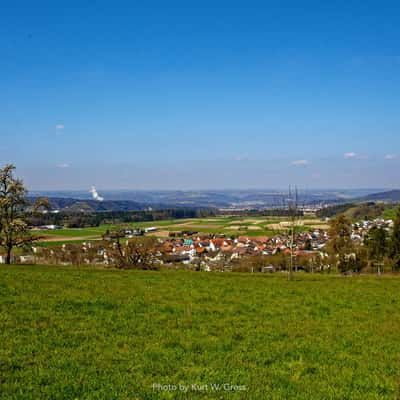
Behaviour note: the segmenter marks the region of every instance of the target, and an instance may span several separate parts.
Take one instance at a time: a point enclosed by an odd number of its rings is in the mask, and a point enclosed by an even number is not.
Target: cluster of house
[[[142,236],[147,233],[150,233],[158,231],[158,228],[156,227],[147,227],[143,229],[139,228],[126,229],[124,233],[125,233],[125,237],[130,238],[132,238],[138,236]]]
[[[352,232],[351,237],[353,241],[362,242],[364,238],[373,227],[377,227],[387,230],[385,231],[390,231],[393,227],[394,221],[390,219],[386,220],[381,218],[379,218],[372,220],[365,220],[361,222],[356,223],[352,225]]]
[[[197,234],[180,238],[173,237],[164,239],[158,239],[153,251],[158,263],[163,264],[177,263],[201,265],[201,269],[208,270],[217,263],[228,264],[233,261],[246,257],[276,255],[280,253],[291,254],[291,238],[285,234],[280,234],[272,236],[240,236],[236,238],[229,238],[220,235]],[[328,239],[326,230],[319,229],[312,232],[303,232],[297,236],[293,254],[297,256],[312,257],[321,253],[324,246]],[[94,241],[82,243],[80,250],[83,262],[99,264],[111,264],[112,260],[106,245]],[[61,252],[61,259],[66,260],[65,264],[70,264],[68,254],[76,253],[76,245],[70,245],[66,243],[58,251],[59,257]],[[44,254],[43,249],[34,246],[34,254],[40,262],[45,262],[41,259]],[[32,256],[19,260],[25,262],[32,261]],[[126,239],[132,237],[132,232],[126,232]],[[56,250],[47,249],[50,253],[55,255]]]
[[[170,238],[164,241],[160,248],[164,261],[180,261],[186,263],[197,262],[199,258],[210,261],[227,260],[231,260],[238,259],[245,256],[260,256],[275,255],[281,252],[286,254],[291,252],[291,239],[289,235],[282,234],[271,236],[240,236],[234,239],[225,237],[218,235],[196,235],[191,237],[181,238]],[[295,255],[314,255],[319,253],[325,245],[328,239],[327,231],[318,229],[312,232],[303,232],[296,237],[296,242],[294,250]]]

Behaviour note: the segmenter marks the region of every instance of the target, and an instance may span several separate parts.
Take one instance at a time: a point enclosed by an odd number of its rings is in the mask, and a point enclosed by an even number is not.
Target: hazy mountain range
[[[361,200],[366,201],[375,201],[396,202],[400,202],[400,190],[392,190],[388,191],[369,194],[363,197]]]
[[[118,211],[141,210],[152,208],[160,209],[165,208],[206,208],[229,209],[261,209],[271,207],[281,207],[287,204],[289,196],[288,190],[214,190],[192,191],[132,191],[128,190],[114,191],[105,190],[100,192],[96,200],[90,192],[76,191],[50,191],[30,192],[31,197],[45,196],[50,199],[53,209],[68,211],[80,211],[84,212],[97,211]],[[384,201],[395,202],[400,201],[400,190],[384,191],[377,189],[360,189],[358,190],[318,190],[298,191],[297,196],[299,205],[318,206],[353,201],[357,202],[368,201]],[[290,195],[295,196],[294,189]]]

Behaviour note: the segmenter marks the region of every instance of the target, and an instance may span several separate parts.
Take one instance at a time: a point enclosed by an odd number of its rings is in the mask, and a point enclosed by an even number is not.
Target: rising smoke
[[[92,198],[97,201],[101,202],[105,199],[103,197],[99,196],[99,195],[95,187],[93,186],[92,185],[90,192],[92,194]]]

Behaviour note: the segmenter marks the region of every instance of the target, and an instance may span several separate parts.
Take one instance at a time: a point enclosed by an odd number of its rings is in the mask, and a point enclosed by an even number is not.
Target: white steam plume
[[[91,193],[94,200],[101,202],[105,199],[104,198],[100,196],[99,195],[95,187],[93,186],[92,185],[90,192]]]

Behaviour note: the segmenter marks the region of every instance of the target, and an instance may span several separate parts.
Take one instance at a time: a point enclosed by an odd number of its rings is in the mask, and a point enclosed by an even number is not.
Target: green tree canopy
[[[382,261],[387,252],[388,246],[388,234],[386,230],[380,227],[375,227],[371,228],[364,242],[367,248],[368,252],[368,256],[370,260],[375,261]]]

